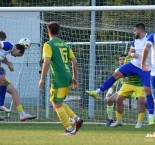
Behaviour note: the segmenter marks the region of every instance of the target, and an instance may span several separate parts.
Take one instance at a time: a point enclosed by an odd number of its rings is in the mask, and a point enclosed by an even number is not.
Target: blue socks
[[[103,92],[108,89],[113,85],[116,80],[112,75],[108,80],[107,80],[100,86],[100,90]]]
[[[149,96],[146,96],[147,105],[149,114],[154,114],[154,104],[152,95],[147,95]]]
[[[4,104],[5,97],[6,93],[6,86],[0,86],[0,106],[3,106]],[[0,75],[3,75],[3,73],[0,69]]]

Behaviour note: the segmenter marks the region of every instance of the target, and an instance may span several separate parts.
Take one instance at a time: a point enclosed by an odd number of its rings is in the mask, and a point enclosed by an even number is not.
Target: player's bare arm
[[[78,85],[77,78],[78,66],[77,61],[74,57],[74,60],[73,58],[71,62],[72,64],[72,76],[73,80],[72,84],[72,88],[75,89],[77,86]]]
[[[13,63],[9,61],[8,60],[5,56],[4,60],[2,60],[3,63],[7,65],[10,70],[10,71],[14,71]]]
[[[44,80],[47,73],[49,69],[50,65],[50,60],[51,59],[48,58],[44,59],[44,60],[42,68],[41,78],[39,82],[39,88],[42,88],[44,84]]]
[[[148,55],[149,50],[151,49],[151,45],[150,44],[146,44],[144,47],[142,54],[141,67],[144,71],[148,71],[147,66],[149,64],[146,64],[146,60]]]

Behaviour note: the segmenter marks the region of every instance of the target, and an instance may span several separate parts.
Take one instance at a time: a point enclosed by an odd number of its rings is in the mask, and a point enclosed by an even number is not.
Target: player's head
[[[123,65],[125,61],[125,57],[128,55],[125,54],[121,54],[119,57],[119,65],[122,66]]]
[[[142,23],[139,23],[135,24],[133,29],[135,38],[138,39],[142,37],[142,36],[145,32],[145,25]]]
[[[49,22],[48,25],[48,32],[49,36],[58,36],[60,28],[60,25],[56,22],[52,21],[54,22]]]
[[[2,31],[0,31],[0,41],[5,41],[6,39],[6,33]]]
[[[11,55],[15,57],[19,57],[23,55],[25,51],[25,46],[20,44],[16,44],[13,48],[11,52]]]

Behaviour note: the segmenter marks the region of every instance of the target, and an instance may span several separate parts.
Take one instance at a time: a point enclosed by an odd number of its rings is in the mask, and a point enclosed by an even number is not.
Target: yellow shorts
[[[133,96],[140,97],[145,97],[146,96],[144,91],[144,87],[140,86],[135,86],[127,84],[123,84],[122,87],[121,87],[119,92],[118,93],[119,97],[120,96],[128,97],[133,95],[134,92],[136,94]]]
[[[6,72],[4,68],[0,66],[0,70],[2,71],[3,75],[6,75]],[[11,83],[10,80],[9,80],[6,78],[5,77],[6,81],[6,86],[7,86]]]
[[[10,85],[11,83],[11,81],[6,78],[7,83],[6,86]]]
[[[51,88],[50,93],[50,102],[56,102],[60,103],[63,102],[66,97],[67,96],[70,89],[70,86],[67,87],[54,89],[55,88]]]

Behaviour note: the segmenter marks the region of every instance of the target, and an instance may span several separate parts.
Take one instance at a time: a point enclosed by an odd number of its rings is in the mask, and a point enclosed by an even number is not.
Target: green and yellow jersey
[[[50,70],[52,78],[52,88],[61,88],[66,87],[71,85],[72,81],[72,75],[70,69],[70,60],[74,59],[75,57],[73,52],[71,48],[64,43],[61,39],[57,38],[55,38],[45,43],[43,49],[43,59],[49,58],[50,60],[51,58],[50,69]]]

